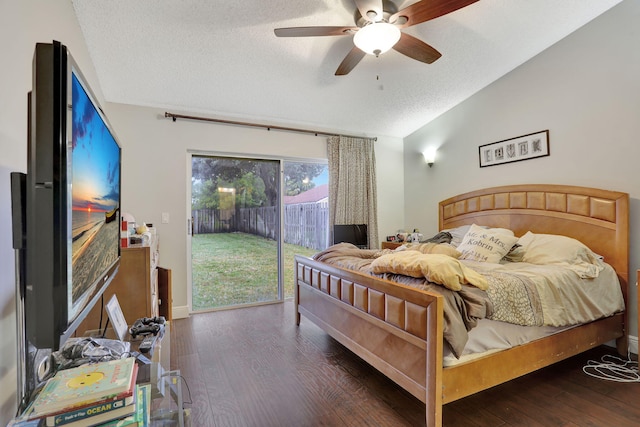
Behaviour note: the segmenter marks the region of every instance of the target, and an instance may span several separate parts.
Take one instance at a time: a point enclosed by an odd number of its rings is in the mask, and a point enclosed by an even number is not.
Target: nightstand
[[[403,244],[404,243],[383,241],[381,244],[381,248],[384,249],[395,249]]]

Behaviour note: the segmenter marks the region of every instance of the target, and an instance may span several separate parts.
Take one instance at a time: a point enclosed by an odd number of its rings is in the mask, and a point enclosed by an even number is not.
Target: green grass
[[[192,236],[192,274],[193,310],[202,310],[241,304],[270,301],[277,300],[277,246],[275,241],[244,233],[218,233],[214,234],[201,234]],[[284,248],[284,297],[293,297],[294,265],[294,254],[300,254],[309,256],[318,251],[285,243]]]

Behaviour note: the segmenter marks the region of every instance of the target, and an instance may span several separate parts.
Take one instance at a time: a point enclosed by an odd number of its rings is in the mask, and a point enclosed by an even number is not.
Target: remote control
[[[148,353],[153,347],[158,336],[150,334],[150,335],[145,336],[141,342],[138,349],[142,353]]]

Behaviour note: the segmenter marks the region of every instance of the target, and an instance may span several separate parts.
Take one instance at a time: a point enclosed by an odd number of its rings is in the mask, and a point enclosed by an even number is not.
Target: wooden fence
[[[277,231],[277,207],[258,207],[260,208],[220,209],[200,209],[192,211],[193,219],[193,234],[241,232],[252,234],[275,240]],[[284,205],[284,242],[317,250],[322,250],[327,248],[329,244],[328,221],[328,204],[313,204],[306,204]]]
[[[329,217],[328,203],[320,204],[306,203],[304,204],[285,205],[284,216],[284,232],[285,242],[288,243],[318,250],[325,250],[329,245],[329,231],[328,229]]]

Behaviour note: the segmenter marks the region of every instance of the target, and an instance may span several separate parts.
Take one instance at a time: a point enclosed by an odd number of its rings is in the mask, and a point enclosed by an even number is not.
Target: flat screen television
[[[368,243],[367,224],[336,224],[334,227],[334,244],[340,243],[342,242],[351,243],[361,248],[368,248]]]
[[[29,343],[39,349],[46,348],[55,351],[74,333],[79,324],[97,302],[117,272],[120,260],[120,224],[121,148],[111,127],[81,71],[66,47],[58,42],[36,44],[33,60],[33,81],[29,104],[29,131],[28,160],[25,195],[26,213],[26,228],[24,278],[25,335]]]

